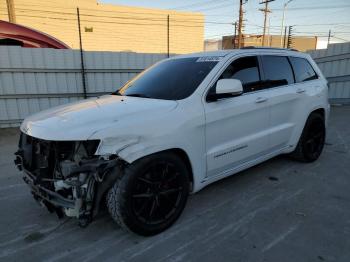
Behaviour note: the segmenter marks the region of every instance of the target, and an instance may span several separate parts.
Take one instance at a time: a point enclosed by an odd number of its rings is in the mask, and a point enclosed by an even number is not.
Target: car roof
[[[248,47],[250,48],[232,49],[213,51],[207,51],[181,55],[174,57],[175,58],[181,58],[202,57],[222,57],[230,55],[230,56],[238,54],[242,54],[249,53],[258,55],[263,54],[268,54],[275,53],[280,55],[282,54],[286,55],[307,56],[307,54],[298,51],[293,49],[278,48],[258,47]]]

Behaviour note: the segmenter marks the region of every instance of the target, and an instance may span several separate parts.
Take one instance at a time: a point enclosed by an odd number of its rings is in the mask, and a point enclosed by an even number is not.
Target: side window
[[[239,58],[231,63],[222,74],[219,79],[237,79],[241,81],[243,87],[244,93],[256,90],[260,88],[260,75],[259,71],[258,60],[256,56],[245,57]]]
[[[275,87],[283,85],[286,85],[294,83],[294,77],[292,69],[287,57],[282,56],[264,55],[260,58],[262,58],[262,62],[264,74],[265,79],[264,80],[265,85],[266,83],[266,87]]]
[[[313,68],[307,60],[303,58],[293,57],[289,57],[290,60],[295,74],[296,82],[301,82],[317,79],[318,77]]]

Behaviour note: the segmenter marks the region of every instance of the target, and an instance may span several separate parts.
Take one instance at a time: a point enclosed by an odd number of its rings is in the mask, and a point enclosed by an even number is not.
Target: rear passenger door
[[[275,55],[261,55],[261,60],[263,71],[263,83],[268,92],[270,111],[270,137],[269,146],[272,151],[286,147],[294,130],[298,120],[297,117],[297,112],[298,100],[300,97],[295,88],[295,80],[291,64],[287,56]]]

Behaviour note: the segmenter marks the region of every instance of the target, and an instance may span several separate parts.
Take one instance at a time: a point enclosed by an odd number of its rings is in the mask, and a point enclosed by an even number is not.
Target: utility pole
[[[170,16],[168,13],[167,18],[167,56],[169,59],[170,55]]]
[[[268,9],[268,3],[275,1],[276,0],[265,0],[265,1],[258,3],[261,4],[265,4],[265,8],[261,9],[258,10],[265,12],[264,13],[264,22],[263,33],[262,44],[264,47],[265,43],[266,27],[267,21],[267,17],[268,13],[272,12]]]
[[[267,34],[268,38],[267,39],[267,46],[270,46],[271,48],[272,37],[271,39],[270,30],[270,26],[271,20],[270,22],[271,18],[270,16],[268,20]]]
[[[284,34],[283,41],[283,48],[285,48],[286,44],[287,30],[287,26],[285,26]]]
[[[244,27],[243,23],[244,19],[243,18],[244,14],[243,5],[244,4],[248,2],[248,0],[240,0],[239,16],[238,27],[238,48],[241,48],[243,44],[243,27]]]
[[[292,46],[292,36],[293,26],[289,26],[288,34],[287,43],[287,48],[291,48]]]
[[[328,35],[327,47],[327,49],[330,43],[331,34],[331,30],[330,28]]]
[[[242,30],[243,14],[243,0],[240,0],[239,16],[238,31],[238,48],[241,48],[242,40]]]
[[[81,63],[81,71],[82,79],[83,91],[84,99],[88,98],[87,97],[87,92],[86,83],[85,72],[84,59],[83,50],[82,39],[81,32],[80,15],[79,8],[77,8],[77,20],[78,24],[79,40],[80,47]]]
[[[282,42],[283,32],[285,17],[285,12],[288,4],[294,0],[288,0],[284,5],[283,9],[282,22],[281,29],[280,40],[280,44],[282,48]]]
[[[236,49],[236,45],[237,35],[237,22],[235,22],[234,25],[234,31],[233,44],[232,42],[233,46],[233,49]]]
[[[15,11],[14,0],[6,0],[7,5],[8,15],[9,22],[14,23],[16,23],[16,18]]]

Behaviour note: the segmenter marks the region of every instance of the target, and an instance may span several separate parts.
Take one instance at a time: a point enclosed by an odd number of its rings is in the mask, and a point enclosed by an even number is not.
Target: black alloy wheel
[[[136,233],[147,236],[156,234],[162,232],[173,224],[181,214],[185,206],[189,192],[189,171],[180,157],[173,153],[169,152],[165,152],[148,156],[138,160],[126,167],[124,171],[109,192],[107,196],[107,207],[113,219],[124,228]]]
[[[308,131],[306,135],[305,134],[305,139],[304,146],[303,144],[305,154],[308,159],[316,160],[320,155],[324,146],[325,138],[325,130],[323,121],[319,120],[314,120],[314,121],[310,123],[310,126]]]
[[[312,162],[318,159],[322,152],[325,142],[326,133],[324,117],[318,113],[312,113],[309,117],[306,123],[296,148],[290,155],[295,159],[304,162]]]
[[[173,163],[164,161],[153,162],[143,173],[138,176],[134,184],[131,196],[132,210],[138,220],[146,224],[154,225],[163,223],[175,213],[181,201],[182,194],[184,194],[183,183],[179,171]]]

